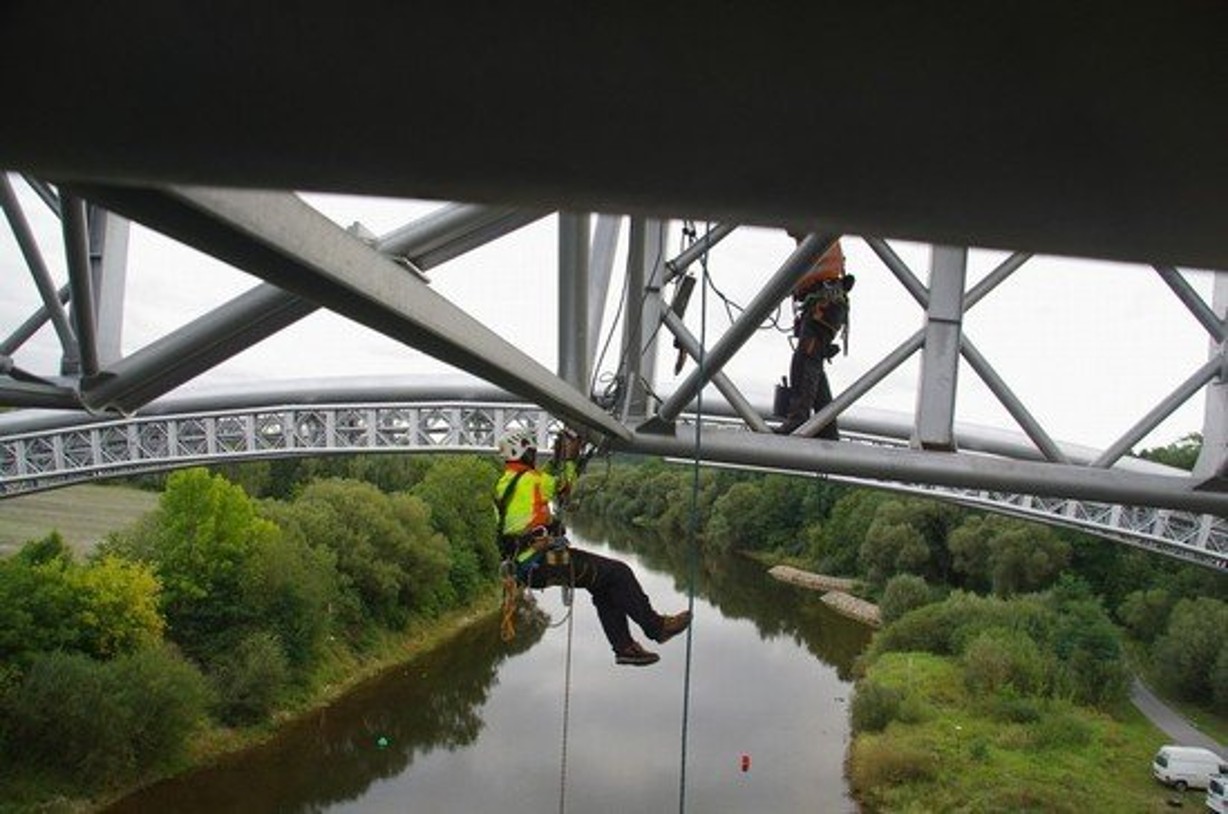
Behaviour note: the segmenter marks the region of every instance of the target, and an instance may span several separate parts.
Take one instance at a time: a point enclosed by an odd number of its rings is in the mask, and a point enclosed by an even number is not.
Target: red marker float
[[[743,753],[741,756],[740,765],[742,773],[748,772],[751,764],[751,759],[749,754]]]

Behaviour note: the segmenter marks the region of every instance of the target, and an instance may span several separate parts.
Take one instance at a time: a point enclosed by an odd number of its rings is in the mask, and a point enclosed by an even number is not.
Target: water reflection
[[[571,811],[657,812],[678,807],[684,678],[688,644],[682,636],[661,647],[662,662],[650,668],[616,667],[586,592],[577,592],[572,620],[572,685],[565,785],[562,781],[562,724],[568,630],[558,588],[538,594],[539,613],[532,624],[521,624],[511,648],[499,641],[497,617],[482,621],[430,655],[363,686],[327,710],[283,731],[273,742],[205,770],[159,784],[111,809],[116,812],[176,811],[181,812],[537,812],[558,809],[561,794]],[[687,801],[691,811],[852,811],[842,767],[847,738],[848,670],[870,636],[866,629],[831,612],[813,595],[773,581],[754,563],[733,559],[698,569],[688,722]],[[619,542],[613,552],[573,535],[577,544],[629,561],[660,611],[685,608],[685,554],[640,540]],[[741,771],[742,754],[751,757],[750,771]]]
[[[386,673],[362,685],[331,706],[284,729],[269,744],[227,758],[215,766],[158,784],[107,809],[110,814],[134,812],[312,812],[328,810],[330,805],[360,798],[377,780],[408,772],[416,757],[441,748],[450,751],[475,743],[484,725],[480,712],[496,682],[499,663],[536,645],[546,630],[547,617],[541,611],[522,612],[515,641],[505,645],[498,636],[498,618],[493,614],[461,632],[455,640],[409,664]]]
[[[818,599],[819,594],[806,589],[785,585],[765,576],[766,567],[748,558],[734,555],[726,558],[694,561],[696,594],[716,606],[726,618],[750,620],[765,639],[786,635],[819,659],[837,669],[840,678],[850,681],[853,664],[868,642],[869,632],[863,625],[840,617]],[[692,566],[691,555],[686,546],[659,539],[652,534],[590,519],[575,526],[577,532],[589,539],[604,539],[616,551],[632,551],[652,568],[675,575],[675,588],[680,592],[687,592],[687,579]]]

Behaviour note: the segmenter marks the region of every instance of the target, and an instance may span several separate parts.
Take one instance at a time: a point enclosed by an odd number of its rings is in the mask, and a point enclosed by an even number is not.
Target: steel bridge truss
[[[559,213],[557,368],[550,369],[431,288],[423,272],[550,214],[490,206],[450,204],[383,237],[333,224],[291,193],[195,187],[59,182],[0,174],[0,203],[43,305],[0,343],[0,406],[59,409],[48,428],[27,430],[28,409],[0,417],[6,494],[78,478],[209,459],[213,456],[254,457],[352,449],[486,449],[505,420],[460,391],[444,394],[436,406],[380,409],[302,407],[320,395],[306,390],[284,400],[281,412],[260,412],[237,393],[221,413],[150,418],[176,388],[323,306],[471,375],[621,450],[674,457],[697,455],[708,462],[1020,497],[994,500],[994,506],[1111,527],[1138,540],[1170,524],[1163,512],[1200,517],[1175,523],[1165,550],[1198,553],[1222,565],[1221,518],[1228,517],[1228,355],[1225,350],[1228,273],[1215,272],[1213,301],[1207,304],[1176,267],[1157,265],[1156,272],[1210,338],[1208,357],[1181,361],[1189,375],[1108,448],[1086,457],[1053,440],[962,328],[964,315],[1030,258],[1017,252],[972,287],[966,285],[967,248],[936,245],[927,285],[879,237],[865,239],[923,313],[922,326],[789,437],[772,435],[768,410],[752,404],[723,370],[838,234],[814,232],[772,273],[732,325],[706,348],[665,295],[736,226],[720,223],[680,254],[662,262],[666,222],[632,216],[627,240],[621,388],[615,403],[598,403],[589,388],[623,217]],[[263,280],[256,287],[126,356],[121,350],[128,220],[135,220]],[[1202,454],[1193,473],[1146,466],[1128,456],[1131,449],[1181,405],[1200,394],[1206,399]],[[963,358],[1019,425],[1017,442],[1003,446],[960,430],[954,408]],[[914,411],[889,433],[857,414],[858,400],[915,354],[921,359]],[[23,181],[60,222],[66,267],[53,274],[13,188]],[[655,400],[655,347],[662,328],[700,365],[673,391]],[[64,349],[59,371],[23,370],[13,355],[48,323]],[[710,384],[725,400],[720,407],[736,424],[711,427],[696,441],[684,416]],[[838,416],[843,428],[906,442],[888,446],[817,440],[817,429]],[[133,418],[75,427],[85,412]]]
[[[491,453],[499,436],[514,429],[532,432],[546,449],[563,423],[534,405],[499,402],[424,402],[285,405],[102,421],[8,436],[0,440],[0,495],[9,496],[109,477],[242,460],[359,453]],[[842,477],[842,481],[943,499],[972,507],[1069,527],[1213,568],[1228,569],[1228,521],[1205,514],[966,488],[930,486]],[[900,441],[849,433],[846,442],[860,446],[890,446]],[[728,422],[714,417],[709,422],[713,431]],[[693,428],[695,415],[683,417],[684,425]]]

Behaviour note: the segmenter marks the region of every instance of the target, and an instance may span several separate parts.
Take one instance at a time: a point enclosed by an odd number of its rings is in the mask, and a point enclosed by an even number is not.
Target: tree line
[[[865,595],[878,601],[885,620],[898,619],[908,611],[959,594],[1007,601],[1053,590],[1064,579],[1066,594],[1085,595],[1089,604],[1078,608],[1086,614],[1095,606],[1116,638],[1124,631],[1144,660],[1166,666],[1155,674],[1168,691],[1211,708],[1228,702],[1228,576],[1079,532],[965,508],[949,502],[841,484],[821,478],[704,469],[699,472],[653,460],[628,460],[606,466],[593,466],[580,483],[573,503],[580,514],[642,529],[671,544],[695,544],[705,555],[722,555],[734,550],[754,553],[814,571],[859,579]],[[1190,463],[1198,456],[1188,449],[1199,441],[1192,435],[1167,448],[1151,451],[1157,459]],[[1121,642],[1101,653],[1106,659],[1120,658]],[[1122,688],[1117,681],[1104,686]]]
[[[157,509],[126,530],[111,535],[85,558],[75,557],[57,533],[27,544],[15,555],[0,562],[0,753],[6,765],[4,791],[20,799],[22,782],[82,792],[128,781],[181,764],[190,737],[200,725],[249,726],[266,722],[275,711],[311,697],[322,685],[385,647],[413,620],[427,620],[481,598],[496,582],[498,566],[490,493],[499,469],[492,459],[459,456],[407,459],[386,463],[360,458],[279,467],[282,477],[273,479],[271,466],[229,468],[238,483],[203,469],[182,470],[159,480],[164,488]]]

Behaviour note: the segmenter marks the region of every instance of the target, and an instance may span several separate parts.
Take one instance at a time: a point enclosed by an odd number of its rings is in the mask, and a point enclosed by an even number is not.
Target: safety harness
[[[497,542],[502,558],[500,570],[503,593],[501,637],[504,642],[511,641],[515,636],[515,616],[517,600],[523,589],[530,586],[533,571],[544,563],[551,566],[565,566],[569,568],[569,580],[563,587],[564,604],[570,608],[574,586],[574,573],[571,569],[571,557],[566,536],[547,526],[538,526],[521,535],[505,535],[503,531],[507,509],[519,480],[529,470],[521,470],[515,474],[498,500]],[[542,539],[549,539],[549,545],[540,546]]]

